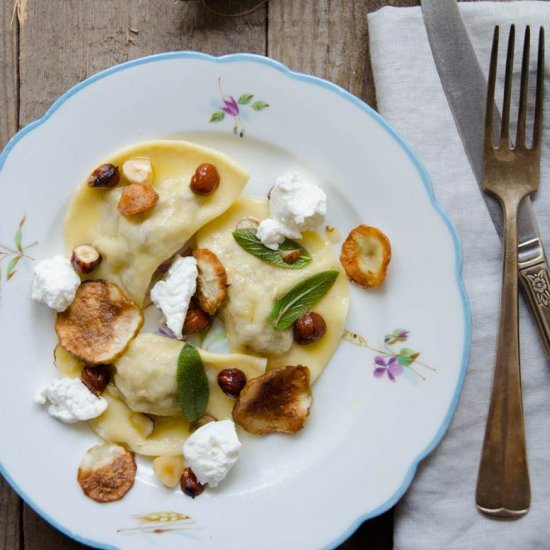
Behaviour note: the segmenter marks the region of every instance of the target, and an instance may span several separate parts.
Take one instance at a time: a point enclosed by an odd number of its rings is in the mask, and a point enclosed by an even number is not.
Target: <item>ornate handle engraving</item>
[[[519,270],[519,277],[523,290],[529,301],[538,324],[539,328],[546,350],[548,356],[550,357],[550,274],[545,256],[541,261],[527,267],[524,267]]]

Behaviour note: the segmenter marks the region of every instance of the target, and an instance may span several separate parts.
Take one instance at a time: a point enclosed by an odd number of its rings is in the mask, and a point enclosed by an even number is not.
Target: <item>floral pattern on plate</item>
[[[23,233],[23,228],[26,221],[26,215],[21,218],[14,236],[14,248],[1,244],[0,245],[0,280],[2,274],[1,265],[4,260],[9,260],[6,268],[5,277],[8,281],[16,275],[19,262],[23,259],[34,261],[34,258],[28,255],[25,251],[37,244],[37,242],[27,245],[22,245]]]
[[[243,138],[245,134],[245,129],[241,117],[241,109],[246,106],[256,111],[261,111],[271,106],[267,102],[260,100],[251,101],[256,97],[250,93],[242,93],[236,101],[233,95],[225,95],[222,90],[221,85],[221,78],[218,78],[218,85],[220,97],[222,103],[217,111],[212,114],[209,123],[224,121],[226,115],[233,117],[233,127],[232,131],[234,135]]]
[[[373,365],[374,369],[373,374],[376,378],[387,378],[394,383],[399,376],[405,373],[412,373],[414,382],[418,379],[426,380],[426,377],[416,370],[412,364],[418,365],[433,372],[437,369],[419,361],[420,353],[406,346],[402,346],[397,350],[396,344],[408,342],[410,331],[405,329],[398,328],[385,335],[384,340],[383,349],[376,348],[369,344],[365,338],[358,334],[345,329],[343,338],[358,346],[366,347],[377,354],[373,360]]]

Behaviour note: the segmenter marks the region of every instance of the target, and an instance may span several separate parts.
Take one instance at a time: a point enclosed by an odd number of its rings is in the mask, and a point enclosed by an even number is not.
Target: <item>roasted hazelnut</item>
[[[190,188],[195,194],[202,195],[209,195],[215,191],[218,188],[220,179],[219,174],[215,166],[209,163],[203,163],[197,167],[195,173],[191,179]]]
[[[257,218],[248,216],[244,218],[238,222],[236,226],[236,230],[242,229],[246,229],[250,228],[255,229],[257,228],[259,224],[259,220]]]
[[[217,380],[219,386],[225,394],[231,397],[237,397],[246,384],[247,380],[246,375],[240,369],[234,368],[227,368],[229,369],[224,369],[218,373]]]
[[[181,477],[180,483],[182,491],[193,499],[198,496],[202,493],[204,489],[204,485],[199,483],[193,471],[189,468],[185,468]]]
[[[155,206],[159,199],[158,193],[151,186],[133,183],[124,187],[118,204],[118,209],[121,214],[125,216],[133,216],[147,211]]]
[[[101,365],[92,367],[88,366],[84,367],[81,373],[81,379],[91,392],[99,396],[106,388],[110,381],[110,371],[106,365]]]
[[[294,339],[298,344],[305,345],[313,343],[323,337],[326,331],[326,324],[322,316],[314,312],[308,312],[301,317],[295,322],[293,327]]]
[[[191,423],[190,427],[190,431],[193,432],[205,425],[211,422],[213,422],[217,421],[217,419],[209,414],[205,414],[205,415],[201,417],[195,421]]]
[[[111,188],[117,185],[120,179],[120,176],[118,167],[112,164],[103,164],[95,169],[89,177],[87,182],[89,187]]]
[[[87,274],[93,271],[102,261],[102,255],[92,245],[86,244],[75,246],[72,253],[71,262],[75,271],[83,274]]]
[[[200,309],[189,309],[186,316],[183,328],[183,332],[188,334],[193,333],[200,333],[205,331],[208,327],[210,322],[209,317],[205,312]]]
[[[301,250],[300,249],[296,249],[290,251],[282,252],[281,256],[284,262],[288,264],[294,264],[300,258],[301,254]]]

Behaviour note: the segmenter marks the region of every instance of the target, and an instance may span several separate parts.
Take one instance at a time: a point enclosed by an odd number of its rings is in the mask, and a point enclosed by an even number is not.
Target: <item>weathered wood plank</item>
[[[18,65],[17,61],[18,55],[18,26],[16,18],[12,21],[14,3],[10,0],[3,0],[0,4],[0,39],[1,43],[0,58],[0,148],[2,148],[12,135],[17,131],[18,121]]]
[[[367,14],[386,5],[403,6],[419,5],[419,0],[318,0],[314,2],[289,0],[277,0],[269,3],[268,17],[269,21],[267,50],[269,56],[282,62],[290,68],[325,78],[341,86],[371,105],[375,106],[375,92],[368,50],[368,37]]]
[[[0,149],[4,146],[11,136],[17,131],[18,121],[18,76],[17,72],[18,42],[18,28],[17,21],[12,21],[13,1],[5,0],[0,3],[0,39],[1,43],[0,58]],[[0,475],[0,550],[18,550],[22,547],[21,543],[20,528],[21,501]]]
[[[265,54],[266,8],[260,9],[246,16],[237,18],[220,17],[205,9],[201,1],[133,0],[129,2],[121,0],[49,0],[29,4],[27,20],[22,26],[20,44],[20,72],[21,76],[20,97],[20,123],[25,124],[42,115],[47,107],[66,89],[90,75],[109,66],[134,58],[158,52],[177,50],[197,50],[216,55],[239,51]],[[250,5],[250,1],[232,0],[223,3],[229,11],[240,11]]]

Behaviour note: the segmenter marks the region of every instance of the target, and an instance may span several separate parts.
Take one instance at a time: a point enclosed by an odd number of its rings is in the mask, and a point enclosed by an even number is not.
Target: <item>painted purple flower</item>
[[[239,113],[239,108],[234,98],[233,97],[229,97],[229,99],[223,99],[223,104],[222,111],[232,116],[237,116]]]
[[[385,373],[392,382],[396,382],[395,381],[396,376],[401,375],[403,371],[403,367],[399,365],[395,356],[390,357],[388,360],[385,359],[381,356],[375,356],[374,363],[379,366],[376,367],[373,373],[375,377],[382,377]]]
[[[410,331],[402,329],[397,329],[388,334],[385,336],[384,341],[387,344],[392,345],[398,342],[405,342],[408,338],[410,334]]]

